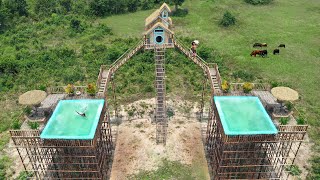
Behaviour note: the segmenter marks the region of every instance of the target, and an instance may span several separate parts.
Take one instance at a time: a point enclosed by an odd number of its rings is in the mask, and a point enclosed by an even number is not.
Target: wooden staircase
[[[215,92],[220,93],[221,91],[221,83],[220,85],[221,81],[220,76],[217,66],[216,68],[217,64],[213,63],[212,64],[208,64],[209,71],[210,77],[211,80],[213,85],[214,91]]]
[[[107,86],[113,73],[114,73],[125,63],[135,54],[144,46],[143,41],[139,41],[136,45],[129,49],[118,58],[115,62],[108,66],[106,65],[101,65],[100,70],[98,77],[98,79],[96,85],[98,90],[97,95],[97,96],[102,97],[106,97]]]
[[[197,55],[193,56],[193,54],[188,50],[187,46],[183,44],[183,43],[176,39],[174,42],[175,47],[185,54],[185,55],[201,68],[203,69],[203,70],[206,74],[211,86],[212,92],[213,94],[222,92],[221,91],[221,80],[220,75],[217,64],[215,63],[206,63],[202,58]]]

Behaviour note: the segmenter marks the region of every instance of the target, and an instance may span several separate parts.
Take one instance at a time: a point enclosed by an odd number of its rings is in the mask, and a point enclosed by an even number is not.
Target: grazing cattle
[[[262,57],[266,57],[268,53],[267,50],[261,50],[259,53],[260,56]]]
[[[262,47],[262,44],[260,43],[256,43],[252,46],[255,47]]]
[[[277,47],[281,47],[285,48],[285,44],[281,44]]]
[[[267,43],[261,43],[261,47],[267,47]]]
[[[274,49],[273,52],[274,56],[275,54],[279,54],[280,52],[280,50],[278,49]]]
[[[250,56],[252,56],[256,57],[257,53],[259,55],[260,54],[260,50],[255,50],[251,52]]]

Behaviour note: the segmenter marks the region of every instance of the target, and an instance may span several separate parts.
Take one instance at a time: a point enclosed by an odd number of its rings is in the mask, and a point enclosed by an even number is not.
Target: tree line
[[[160,4],[164,2],[177,5],[181,5],[184,0],[120,0],[54,0],[0,0],[0,32],[2,32],[7,28],[14,24],[18,22],[19,17],[29,17],[33,20],[40,20],[45,17],[52,15],[53,13],[60,14],[79,14],[89,16],[97,16],[101,17],[115,14],[119,14],[129,12],[134,12],[140,9],[144,10],[151,9]]]

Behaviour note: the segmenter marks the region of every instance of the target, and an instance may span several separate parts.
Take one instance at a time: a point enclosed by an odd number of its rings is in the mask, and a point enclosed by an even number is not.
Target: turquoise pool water
[[[263,106],[258,97],[246,96],[218,96],[213,98],[216,105],[222,124],[225,134],[230,135],[238,135],[271,134],[275,134],[278,132],[276,128]]]
[[[104,103],[103,99],[87,99],[83,100],[61,100],[58,104],[47,124],[41,134],[39,138],[46,139],[93,139],[95,134],[96,129],[98,124],[103,107]],[[85,117],[79,115],[76,111],[80,113],[85,112]]]

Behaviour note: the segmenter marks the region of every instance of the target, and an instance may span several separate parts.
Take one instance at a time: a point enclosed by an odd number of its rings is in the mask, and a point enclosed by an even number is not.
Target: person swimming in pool
[[[86,114],[84,113],[79,113],[77,110],[76,112],[77,114],[83,117],[86,117]]]

